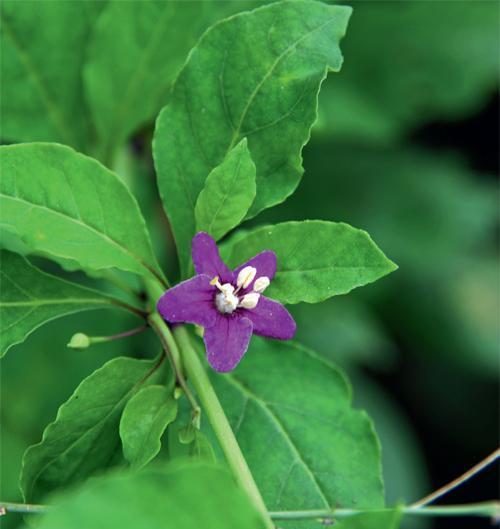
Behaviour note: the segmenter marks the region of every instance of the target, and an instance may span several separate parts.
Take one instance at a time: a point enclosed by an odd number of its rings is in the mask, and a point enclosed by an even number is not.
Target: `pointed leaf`
[[[208,233],[216,240],[221,238],[232,229],[236,227],[245,217],[255,197],[256,191],[255,178],[256,170],[247,147],[247,142],[244,138],[240,143],[231,150],[221,164],[212,170],[208,176],[204,187],[198,197],[195,208],[196,226],[196,231],[204,231]]]
[[[212,379],[219,397],[231,423],[241,448],[269,510],[274,511],[325,508],[332,506],[359,508],[376,508],[384,506],[384,499],[381,471],[380,447],[372,425],[365,413],[352,409],[350,388],[344,376],[335,366],[306,349],[295,344],[254,338],[249,351],[235,372],[223,376],[213,373]],[[305,526],[290,524],[290,528]]]
[[[295,189],[302,175],[301,150],[309,138],[310,129],[316,118],[317,97],[320,85],[328,69],[339,71],[342,60],[338,43],[344,34],[351,9],[343,6],[329,6],[318,2],[300,1],[283,1],[228,18],[209,29],[189,55],[188,61],[177,79],[169,102],[158,118],[153,147],[160,191],[177,243],[182,268],[185,273],[189,262],[190,241],[195,231],[194,210],[197,198],[210,171],[221,163],[227,154],[243,137],[247,137],[250,152],[257,169],[257,195],[248,215],[253,216],[263,209],[281,202]]]
[[[2,93],[0,100],[0,112],[2,119],[1,139],[11,141],[56,141],[82,149],[88,141],[89,126],[82,85],[81,74],[90,30],[105,2],[89,2],[83,1],[61,2],[14,1],[4,0],[1,4],[1,41],[2,59],[1,63]]]
[[[125,408],[120,423],[120,435],[122,442],[125,459],[134,467],[143,467],[157,455],[161,447],[160,439],[169,424],[176,419],[177,411],[177,403],[168,388],[158,385],[153,385],[142,389],[130,399]]]
[[[16,254],[6,251],[0,251],[0,319],[2,326],[0,337],[0,356],[3,356],[12,345],[23,342],[30,333],[45,323],[59,317],[84,310],[103,308],[113,308],[115,300],[103,295],[98,292],[61,279],[43,272],[30,264],[27,260]]]
[[[263,529],[267,526],[252,506],[247,496],[235,485],[233,477],[225,470],[210,464],[189,465],[185,463],[165,465],[146,469],[139,473],[116,472],[91,481],[77,490],[63,493],[52,500],[57,505],[41,518],[40,529],[87,529],[91,528],[120,529],[126,528],[143,529],[161,528],[170,529]]]
[[[109,466],[119,450],[120,441],[118,428],[121,414],[126,403],[142,385],[154,383],[162,374],[163,356],[158,360],[140,360],[122,357],[111,360],[84,380],[67,402],[60,407],[56,419],[45,430],[41,442],[31,447],[25,452],[21,477],[21,486],[25,500],[31,502],[39,502],[47,492],[80,482],[96,472]]]
[[[154,256],[144,220],[134,197],[118,177],[96,161],[62,145],[37,143],[1,147],[0,213],[1,233],[7,233],[7,238],[18,240],[33,252],[38,252],[55,259],[70,260],[83,269],[99,270],[113,267],[151,277],[161,277],[161,272]]]
[[[242,2],[172,2],[164,1],[126,2],[115,0],[107,4],[92,35],[88,51],[88,58],[84,71],[85,88],[100,140],[101,156],[102,160],[109,160],[117,146],[139,127],[153,120],[167,100],[169,88],[186,59],[188,52],[205,29],[220,17],[242,9]]]
[[[365,231],[356,229],[346,224],[323,221],[305,221],[301,222],[288,222],[256,229],[238,237],[227,251],[229,255],[229,265],[234,267],[246,261],[256,254],[264,250],[273,250],[277,256],[277,273],[266,293],[270,297],[289,304],[303,302],[316,303],[336,295],[345,294],[354,288],[368,284],[395,270],[397,266],[386,257]]]

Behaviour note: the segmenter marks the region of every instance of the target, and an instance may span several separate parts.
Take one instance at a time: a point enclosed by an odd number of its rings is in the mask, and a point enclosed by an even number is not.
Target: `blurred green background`
[[[299,305],[291,308],[298,322],[298,339],[343,366],[352,380],[356,404],[371,413],[381,440],[388,503],[415,500],[448,481],[493,451],[498,443],[499,280],[498,255],[498,137],[499,11],[497,1],[435,1],[345,2],[355,8],[343,45],[344,66],[340,74],[330,74],[320,94],[319,118],[304,154],[305,176],[297,191],[287,202],[258,216],[248,226],[291,219],[318,218],[346,222],[368,231],[380,247],[400,266],[398,271],[378,283],[317,305]],[[41,433],[83,377],[115,355],[151,356],[157,347],[152,336],[141,336],[76,352],[64,346],[74,332],[82,331],[92,335],[113,334],[137,325],[132,317],[96,311],[68,317],[48,324],[12,350],[1,363],[1,499],[20,500],[17,482],[23,450],[41,439]],[[128,143],[112,164],[120,174],[135,175],[127,181],[138,197],[166,270],[175,275],[174,245],[157,196],[150,147],[154,115],[168,99],[169,78],[145,120],[136,120]],[[186,34],[179,32],[179,46],[172,45],[163,52],[179,68],[200,31],[221,16],[247,8],[251,2],[216,2],[186,18]],[[35,139],[27,121],[14,127],[5,85],[25,86],[4,61],[1,141],[5,143],[35,140],[62,141],[38,123]],[[92,38],[92,26],[120,3],[84,2],[90,21],[67,59],[75,68],[72,84],[62,88],[78,92],[82,82],[81,57]],[[496,495],[498,475],[492,469],[451,497],[450,502],[489,500]],[[6,2],[9,16],[28,27],[41,15],[50,18],[63,2],[22,3]],[[49,70],[66,37],[50,26],[44,37],[50,44],[38,60]],[[406,527],[471,528],[471,520],[409,521]],[[13,529],[20,519],[12,514],[0,520],[1,528]],[[14,112],[30,111],[28,98],[19,98]],[[83,143],[82,151],[95,155],[95,149]],[[474,521],[474,528],[489,527],[489,522]],[[115,73],[112,67],[107,73],[111,85]],[[10,51],[7,45],[1,52],[4,59]],[[91,122],[84,127],[98,128]]]

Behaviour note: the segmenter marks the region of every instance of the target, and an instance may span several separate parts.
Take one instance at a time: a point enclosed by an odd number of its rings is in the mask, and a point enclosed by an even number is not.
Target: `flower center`
[[[256,269],[252,267],[246,267],[238,274],[236,290],[231,283],[220,284],[218,276],[213,278],[210,284],[216,287],[219,291],[215,297],[215,305],[219,312],[223,314],[232,314],[237,308],[241,308],[249,310],[254,309],[257,305],[259,300],[260,294],[270,283],[269,278],[263,276],[256,279],[253,286],[252,290],[243,295],[238,295],[239,291],[248,287],[254,279],[256,274]]]
[[[230,314],[234,312],[238,306],[239,302],[239,298],[234,294],[234,288],[231,284],[227,283],[220,286],[220,292],[215,296],[215,304],[220,313],[226,314]]]

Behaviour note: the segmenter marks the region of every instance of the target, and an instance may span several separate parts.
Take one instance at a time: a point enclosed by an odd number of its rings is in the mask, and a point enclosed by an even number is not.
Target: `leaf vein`
[[[260,398],[233,375],[229,375],[223,379],[232,384],[242,392],[250,399],[251,399],[263,410],[265,414],[269,416],[275,424],[278,430],[280,430],[284,438],[287,442],[293,453],[297,462],[301,464],[309,476],[317,491],[326,506],[330,505],[326,495],[316,478],[314,474],[303,458],[289,433],[285,428],[283,424],[269,406],[267,402]]]

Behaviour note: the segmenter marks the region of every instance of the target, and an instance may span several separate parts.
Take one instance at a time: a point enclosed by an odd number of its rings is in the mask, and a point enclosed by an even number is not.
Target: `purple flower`
[[[275,275],[276,267],[276,254],[271,251],[263,251],[233,271],[229,269],[221,259],[215,242],[207,233],[198,232],[192,241],[192,258],[197,275],[168,290],[160,299],[157,307],[159,312],[165,320],[171,323],[187,322],[197,324],[204,327],[204,341],[206,346],[208,362],[216,371],[226,372],[235,368],[247,350],[252,333],[267,337],[284,340],[292,338],[295,333],[296,325],[291,315],[281,304],[261,295]]]

